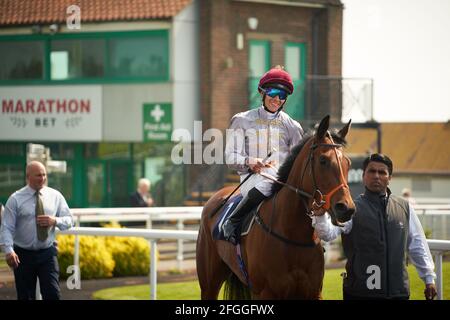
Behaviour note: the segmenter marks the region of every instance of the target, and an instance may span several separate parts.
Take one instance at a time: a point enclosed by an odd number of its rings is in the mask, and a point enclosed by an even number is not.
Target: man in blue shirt
[[[10,196],[5,206],[0,231],[0,243],[3,243],[7,263],[14,271],[17,296],[18,300],[35,300],[36,282],[38,277],[43,299],[60,299],[59,276],[59,267],[57,259],[57,250],[54,244],[55,240],[55,226],[61,230],[70,229],[73,225],[73,218],[66,201],[59,191],[46,186],[47,177],[46,170],[43,164],[37,161],[32,161],[27,165],[26,170],[27,185]]]

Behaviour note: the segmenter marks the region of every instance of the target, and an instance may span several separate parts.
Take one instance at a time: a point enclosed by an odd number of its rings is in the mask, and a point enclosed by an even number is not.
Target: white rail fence
[[[149,272],[150,286],[150,299],[156,299],[157,273],[157,263],[156,259],[157,241],[161,239],[166,239],[177,240],[178,245],[177,254],[177,260],[180,266],[183,259],[183,240],[196,240],[198,231],[184,231],[184,222],[187,220],[200,220],[202,207],[163,207],[161,208],[103,208],[71,209],[76,221],[76,227],[70,230],[63,231],[59,231],[60,234],[71,234],[75,235],[74,265],[79,266],[79,235],[139,237],[147,239],[150,243],[151,264]],[[442,240],[427,240],[434,257],[437,277],[436,282],[438,293],[438,299],[443,299],[442,260],[444,252],[450,251],[450,241]],[[96,222],[113,221],[145,221],[147,229],[113,228],[92,228],[80,227],[82,222]],[[446,217],[450,212],[450,205],[441,204],[437,205],[416,205],[415,208],[417,213],[421,219],[426,216],[435,216],[437,215]],[[152,221],[172,221],[177,220],[177,230],[164,230],[152,229]]]
[[[183,240],[196,240],[197,236],[197,231],[183,231],[185,220],[200,220],[202,207],[161,207],[159,208],[97,208],[71,209],[75,218],[76,228],[64,231],[58,231],[58,233],[75,235],[74,265],[79,266],[79,235],[115,236],[136,237],[142,237],[149,240],[151,244],[151,254],[155,256],[157,243],[158,239],[172,239],[177,240],[178,245],[177,254],[177,260],[179,264],[179,269],[183,258]],[[425,229],[427,225],[426,217],[432,217],[431,227],[434,234],[434,217],[441,217],[443,220],[438,223],[446,239],[448,235],[447,217],[450,213],[450,204],[446,203],[422,204],[415,205],[415,209]],[[429,248],[433,252],[436,268],[437,280],[438,298],[442,299],[443,286],[442,275],[442,258],[444,253],[450,250],[450,241],[442,240],[428,240]],[[145,221],[147,229],[131,229],[123,228],[119,229],[107,228],[80,228],[81,222],[96,222],[113,221]],[[151,299],[156,299],[156,258],[151,256],[150,275],[150,295]],[[172,221],[177,220],[177,230],[151,230],[153,221]]]
[[[156,260],[157,242],[160,239],[171,239],[192,240],[196,240],[198,235],[197,231],[162,230],[152,229],[154,230],[118,228],[102,228],[77,227],[64,231],[59,231],[60,234],[85,235],[92,236],[112,236],[135,237],[141,237],[151,241],[150,252],[150,271],[149,269],[150,297],[151,300],[156,300],[157,276],[157,258]],[[442,240],[427,240],[430,248],[433,254],[436,268],[435,269],[437,275],[436,284],[439,300],[443,300],[443,287],[442,264],[442,258],[444,253],[450,250],[450,241]]]
[[[63,234],[95,236],[110,236],[133,237],[141,237],[150,241],[150,268],[149,272],[150,294],[150,300],[157,300],[156,290],[157,288],[157,260],[156,256],[157,248],[157,241],[160,239],[196,240],[199,231],[160,230],[154,229],[153,230],[121,228],[100,228],[80,227],[76,227],[71,229],[63,231],[59,231],[58,233]],[[75,263],[76,267],[80,264]]]
[[[185,226],[185,221],[200,220],[202,207],[170,207],[148,208],[98,208],[72,209],[72,213],[76,219],[76,226],[80,227],[81,223],[102,222],[114,221],[123,222],[139,221],[146,223],[146,228],[151,229],[154,221],[177,221],[176,226],[177,230],[184,230]],[[414,206],[420,220],[425,231],[431,231],[430,238],[446,240],[450,240],[450,218],[446,218],[450,213],[450,205],[447,199],[429,199],[429,203],[424,200],[428,199],[420,199],[421,203]],[[184,259],[184,247],[183,240],[177,239],[177,253],[176,258],[179,270]],[[76,237],[75,244],[75,259],[74,264],[78,265],[78,258],[79,244],[78,237]],[[438,200],[444,201],[440,204]]]
[[[444,300],[443,293],[443,273],[442,269],[443,255],[445,252],[450,251],[450,241],[446,240],[427,240],[430,250],[434,256],[435,268],[437,279],[436,278],[437,296],[438,300]]]
[[[431,232],[431,238],[440,239],[450,240],[450,204],[418,204],[414,206],[415,212],[416,212],[424,230]]]
[[[133,222],[131,221],[146,222],[146,229],[151,229],[154,221],[177,221],[176,226],[178,230],[184,230],[186,220],[200,220],[203,207],[197,206],[195,207],[169,207],[137,208],[93,208],[71,209],[72,214],[75,218],[75,226],[80,227],[81,223],[102,222],[116,221],[119,222]],[[181,269],[181,265],[184,258],[184,248],[182,239],[177,239],[177,259],[178,269]],[[79,240],[77,235],[75,241],[74,265],[79,265]]]

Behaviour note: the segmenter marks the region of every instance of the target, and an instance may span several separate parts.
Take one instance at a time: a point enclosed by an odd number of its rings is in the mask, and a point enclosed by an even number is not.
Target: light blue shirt
[[[55,239],[55,227],[50,228],[47,239],[43,241],[38,240],[35,211],[36,203],[36,191],[29,186],[25,186],[11,195],[6,203],[1,224],[0,233],[0,242],[4,247],[4,252],[9,253],[13,252],[13,246],[16,245],[22,248],[30,250],[36,250],[49,248],[53,243]],[[73,227],[73,217],[65,199],[60,192],[52,188],[44,186],[40,191],[45,214],[56,217],[56,226],[61,230],[65,230]]]

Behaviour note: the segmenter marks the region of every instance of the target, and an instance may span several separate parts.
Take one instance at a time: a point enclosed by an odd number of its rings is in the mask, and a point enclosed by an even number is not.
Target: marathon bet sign
[[[154,103],[150,104],[143,104],[143,142],[156,141],[170,141],[173,127],[172,120],[172,104],[168,103]]]

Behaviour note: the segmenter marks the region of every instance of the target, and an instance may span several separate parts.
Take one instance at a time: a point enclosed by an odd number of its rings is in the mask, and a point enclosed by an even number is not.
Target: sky
[[[447,122],[450,118],[450,0],[341,0],[344,4],[343,31],[343,78],[373,78],[373,119],[382,122]],[[354,118],[361,118],[358,110],[353,110],[352,114]]]

